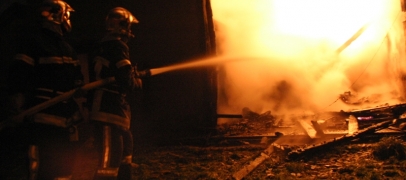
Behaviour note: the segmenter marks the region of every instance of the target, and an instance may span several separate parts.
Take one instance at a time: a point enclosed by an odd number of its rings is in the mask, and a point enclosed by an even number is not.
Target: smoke
[[[396,0],[307,0],[303,1],[291,0],[220,0],[211,0],[218,52],[219,55],[249,57],[263,57],[267,60],[249,60],[225,64],[219,68],[219,92],[218,113],[240,113],[245,106],[256,112],[264,112],[270,110],[274,113],[316,113],[322,111],[334,111],[377,106],[387,103],[391,104],[400,103],[403,96],[403,90],[402,79],[405,67],[404,41],[400,2]],[[354,99],[364,99],[362,106],[349,105],[339,99],[340,95],[349,91]]]

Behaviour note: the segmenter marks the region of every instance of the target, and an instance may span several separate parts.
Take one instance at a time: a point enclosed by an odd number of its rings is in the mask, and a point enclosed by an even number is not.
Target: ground
[[[313,147],[339,137],[343,137],[343,135],[333,137],[325,135],[321,137],[315,137],[311,138],[298,129],[291,125],[287,133],[278,130],[286,130],[286,121],[278,124],[279,129],[275,127],[278,131],[272,132],[273,136],[257,136],[258,131],[265,135],[262,129],[266,129],[275,124],[277,119],[266,112],[264,115],[250,114],[250,118],[232,125],[220,127],[218,136],[194,138],[180,140],[176,143],[150,144],[136,145],[133,161],[136,165],[133,169],[133,179],[150,180],[181,180],[185,179],[224,180],[241,179],[252,180],[275,179],[283,180],[288,179],[399,179],[406,179],[406,153],[404,131],[394,128],[399,132],[392,134],[367,133],[355,138],[346,138],[338,143],[326,143],[331,146],[323,146],[309,153],[299,153],[294,157],[291,152],[300,152],[295,149]],[[329,126],[341,131],[348,129],[348,125],[341,119],[331,119],[331,122],[324,122],[321,127],[330,132]],[[75,179],[86,180],[90,178],[78,175],[91,170],[83,167],[94,167],[94,163],[77,168]],[[94,158],[94,154],[90,151],[82,153],[86,158]],[[389,128],[384,132],[392,132],[393,129]],[[369,125],[365,127],[376,127]]]
[[[137,164],[133,169],[134,180],[187,180],[191,179],[212,180],[234,180],[236,174],[256,160],[261,157],[266,157],[263,162],[257,164],[253,171],[240,178],[247,180],[257,180],[274,179],[278,180],[301,179],[366,179],[370,180],[377,179],[406,179],[405,143],[404,138],[392,137],[384,137],[378,141],[367,142],[361,141],[353,141],[337,146],[333,146],[328,149],[300,158],[293,160],[288,160],[286,154],[286,150],[277,149],[268,156],[264,155],[264,150],[273,144],[251,144],[244,142],[240,144],[227,145],[221,144],[204,146],[188,145],[142,146],[137,146],[134,156],[133,162]],[[81,161],[75,169],[74,180],[91,180],[95,165],[93,161],[88,160],[97,158],[92,151],[86,151],[81,153],[82,157]],[[6,179],[25,179],[17,175]]]
[[[264,161],[257,166],[253,171],[245,176],[244,179],[335,179],[406,179],[406,162],[403,157],[398,156],[386,157],[379,159],[379,148],[388,147],[392,144],[400,143],[404,144],[403,140],[395,139],[390,139],[389,142],[352,142],[338,147],[334,147],[325,152],[319,152],[313,156],[309,156],[295,160],[287,160],[284,151],[274,152]],[[260,156],[270,144],[244,144],[236,146],[211,146],[207,147],[195,146],[177,146],[145,147],[136,151],[134,161],[139,166],[134,169],[135,179],[205,179],[222,180],[235,179],[234,175],[243,168],[251,163]],[[398,155],[405,150],[401,148],[397,153]]]
[[[394,136],[366,139],[361,138],[319,150],[306,156],[289,159],[289,148],[282,149],[271,141],[262,142],[251,142],[237,139],[218,141],[204,144],[198,143],[194,145],[189,140],[189,143],[164,145],[136,145],[133,161],[136,165],[133,169],[134,180],[181,180],[198,179],[229,180],[236,179],[235,175],[243,169],[248,167],[262,157],[264,161],[257,163],[252,172],[240,177],[247,180],[278,179],[393,179],[406,179],[406,159],[404,135],[398,134]],[[94,171],[96,155],[91,148],[82,148],[79,158],[79,162],[75,168],[74,180],[90,180]],[[272,152],[265,151],[269,147],[274,147]],[[12,164],[19,161],[16,159],[8,163]],[[11,177],[8,179],[24,179]],[[22,174],[15,174],[18,178]]]

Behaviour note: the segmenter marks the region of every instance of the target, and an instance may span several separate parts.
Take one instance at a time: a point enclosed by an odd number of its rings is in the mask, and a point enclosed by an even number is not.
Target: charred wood
[[[310,155],[316,151],[325,150],[333,146],[336,146],[350,141],[363,136],[364,135],[372,134],[381,129],[386,128],[391,124],[392,124],[393,120],[387,120],[371,126],[370,127],[359,130],[351,135],[346,135],[332,139],[332,140],[325,141],[321,143],[308,146],[308,147],[296,149],[288,153],[288,160],[293,160],[308,155]]]

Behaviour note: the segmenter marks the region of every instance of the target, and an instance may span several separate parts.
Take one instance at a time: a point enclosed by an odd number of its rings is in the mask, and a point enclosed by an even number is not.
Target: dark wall
[[[136,38],[129,42],[130,56],[133,63],[137,63],[140,70],[156,68],[190,61],[194,59],[204,57],[212,53],[214,48],[210,42],[214,42],[214,37],[212,32],[210,2],[205,0],[122,0],[118,1],[82,0],[71,0],[67,2],[76,10],[72,15],[73,30],[70,36],[75,39],[74,43],[79,52],[85,53],[91,43],[101,35],[103,28],[103,21],[108,10],[117,6],[121,6],[131,11],[140,22],[132,28]],[[159,139],[172,137],[193,136],[205,133],[216,125],[216,106],[215,73],[214,68],[202,67],[169,72],[144,79],[144,88],[142,92],[138,92],[128,97],[133,109],[133,130],[136,136],[141,136],[155,137]]]

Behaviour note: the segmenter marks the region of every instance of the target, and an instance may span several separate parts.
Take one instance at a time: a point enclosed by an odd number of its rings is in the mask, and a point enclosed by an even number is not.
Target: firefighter
[[[89,119],[91,123],[95,125],[96,146],[100,156],[98,168],[95,175],[96,179],[125,179],[131,179],[131,170],[134,163],[132,163],[133,143],[133,138],[130,129],[131,112],[130,107],[125,97],[128,93],[142,88],[142,82],[130,60],[127,42],[134,36],[131,31],[131,25],[139,22],[127,9],[120,7],[116,7],[109,11],[105,20],[106,26],[106,35],[99,41],[95,45],[94,50],[90,53],[89,74],[90,81],[93,81],[110,77],[115,77],[116,82],[98,89],[89,93],[89,102],[91,102]]]
[[[61,0],[46,0],[32,5],[38,17],[38,28],[29,29],[32,31],[19,42],[12,64],[10,65],[8,77],[8,89],[12,107],[14,114],[18,114],[39,104],[42,104],[53,98],[71,90],[80,87],[83,83],[83,77],[78,59],[75,51],[64,39],[64,34],[71,31],[70,13],[74,11],[70,5]],[[78,104],[72,98],[55,104],[37,112],[32,115],[17,120],[17,122],[22,122],[18,127],[15,139],[21,144],[26,145],[28,152],[28,169],[27,173],[29,177],[23,179],[39,179],[43,180],[64,179],[68,179],[72,178],[72,174],[75,156],[75,151],[78,146],[75,123],[81,120],[81,117]]]

